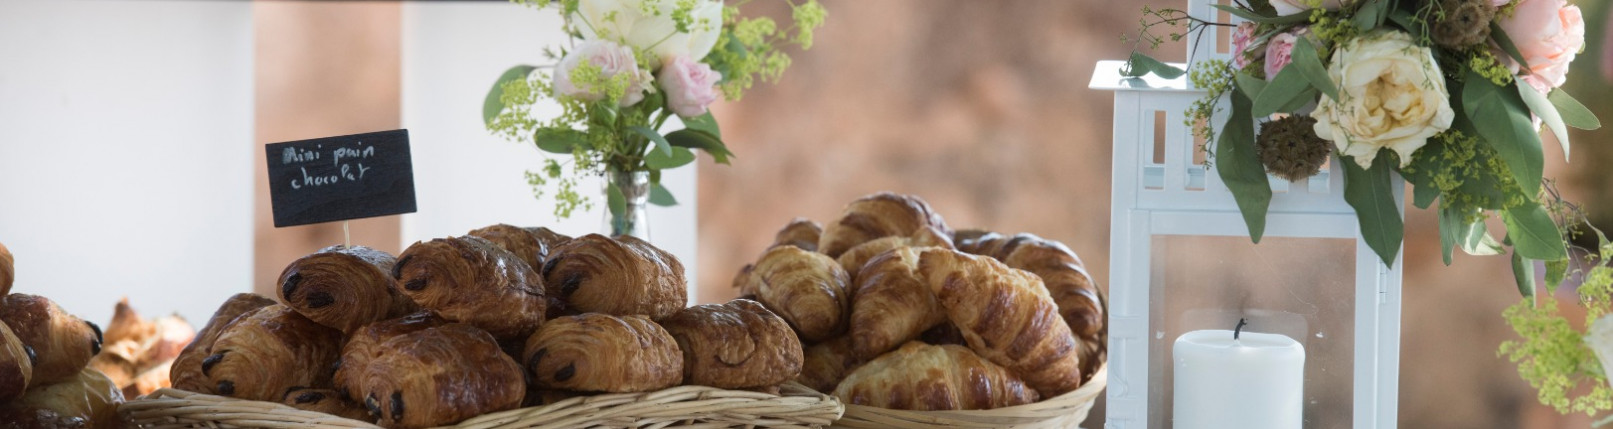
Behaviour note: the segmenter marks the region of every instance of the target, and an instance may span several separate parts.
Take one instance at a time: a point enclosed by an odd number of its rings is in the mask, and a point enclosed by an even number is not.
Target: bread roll
[[[803,341],[812,342],[824,340],[843,332],[846,327],[850,305],[849,276],[836,261],[822,254],[803,250],[794,246],[779,246],[768,249],[742,281],[750,283],[740,289],[754,291],[759,301],[791,325]]]
[[[75,377],[101,349],[102,333],[98,326],[67,313],[53,302],[43,297],[25,294],[13,294],[0,298],[0,320],[7,324],[21,341],[32,348],[36,356],[31,383],[36,385],[53,383]]]
[[[170,375],[173,388],[199,393],[212,394],[215,386],[209,383],[202,369],[202,364],[212,353],[212,346],[223,332],[225,327],[242,315],[263,307],[275,304],[274,300],[260,295],[244,293],[233,296],[225,301],[196,335],[194,340],[184,347],[172,365]]]
[[[687,286],[682,263],[673,255],[630,235],[611,238],[596,234],[590,234],[572,240],[554,249],[542,272],[548,293],[565,302],[569,308],[578,312],[597,312],[621,316],[638,314],[648,316],[653,320],[660,320],[683,308],[687,301]]]
[[[419,311],[419,306],[407,296],[403,295],[391,275],[397,260],[391,255],[369,247],[336,245],[295,260],[283,270],[278,280],[280,301],[311,320],[347,334],[369,323]]]
[[[124,427],[116,408],[125,401],[120,389],[112,384],[111,380],[93,369],[84,368],[71,376],[53,383],[33,387],[11,406],[27,409],[47,410],[64,418],[85,422],[85,427],[91,429],[113,429]]]
[[[910,342],[896,350],[871,361],[851,373],[834,391],[834,396],[844,403],[894,409],[925,411],[946,410],[984,410],[1033,403],[1040,399],[1039,395],[1011,372],[978,356],[968,348],[954,345],[939,346]]]
[[[286,306],[277,304],[258,309],[239,318],[225,328],[212,347],[213,354],[202,362],[202,370],[217,394],[237,398],[262,401],[279,401],[288,389],[295,386],[326,386],[330,384],[332,368],[338,357],[342,344],[341,332],[312,321]]]
[[[679,385],[683,378],[683,355],[676,342],[666,330],[642,315],[613,316],[597,312],[550,320],[526,342],[522,359],[531,377],[533,385],[539,388],[594,392],[641,392],[658,390]]]
[[[817,250],[832,257],[838,257],[844,252],[862,243],[883,237],[907,235],[924,226],[934,227],[950,238],[951,232],[939,215],[934,212],[926,202],[916,197],[884,192],[863,197],[848,204],[839,219],[825,225]]]
[[[778,385],[799,376],[803,360],[801,343],[786,322],[755,301],[741,299],[722,304],[707,304],[687,308],[662,321],[662,325],[676,340],[684,356],[684,383],[728,389],[739,389]]]
[[[532,334],[544,321],[546,304],[542,279],[515,255],[479,237],[466,236],[417,242],[403,252],[396,267],[395,276],[403,287],[403,292],[423,307],[437,313],[449,321],[467,323],[488,332],[503,343],[518,344]]]

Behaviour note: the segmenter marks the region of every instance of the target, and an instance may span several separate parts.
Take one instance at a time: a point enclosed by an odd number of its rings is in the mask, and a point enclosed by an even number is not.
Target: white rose
[[[1443,76],[1427,47],[1417,46],[1408,34],[1392,30],[1379,30],[1357,38],[1339,47],[1331,59],[1328,74],[1338,87],[1341,101],[1322,96],[1313,115],[1317,121],[1313,129],[1319,137],[1333,142],[1344,155],[1352,156],[1360,166],[1368,169],[1380,149],[1390,148],[1399,154],[1402,168],[1411,161],[1411,155],[1431,137],[1449,128],[1454,118]]]
[[[693,20],[686,33],[678,31],[672,16],[676,1],[672,0],[580,0],[577,11],[570,18],[573,25],[587,40],[602,39],[611,40],[650,52],[651,58],[646,59],[652,69],[658,68],[662,60],[677,56],[684,56],[697,60],[703,59],[714,47],[721,32],[723,3],[718,0],[697,0],[692,13]]]
[[[620,74],[628,74],[628,88],[619,101],[620,107],[626,107],[636,104],[645,97],[645,92],[651,89],[653,77],[638,65],[631,49],[609,41],[591,40],[580,43],[559,62],[553,76],[553,88],[556,95],[591,101],[596,101],[606,98],[603,89],[591,86],[583,87],[578,85],[570,78],[573,71],[585,61],[592,66],[600,68],[601,76],[609,79]]]

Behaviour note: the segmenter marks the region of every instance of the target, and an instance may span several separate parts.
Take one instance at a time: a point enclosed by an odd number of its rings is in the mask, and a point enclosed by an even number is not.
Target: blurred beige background
[[[811,51],[798,53],[782,83],[760,86],[740,101],[714,107],[736,159],[731,167],[700,161],[700,261],[699,300],[714,303],[736,295],[728,287],[733,272],[759,254],[778,228],[797,216],[828,222],[852,199],[882,190],[916,194],[928,200],[955,228],[978,227],[1007,232],[1026,231],[1063,241],[1079,253],[1099,280],[1108,278],[1108,221],[1111,94],[1085,89],[1096,60],[1124,58],[1131,50],[1118,37],[1135,29],[1142,5],[1181,6],[1181,1],[1029,0],[987,2],[959,0],[822,0],[832,13]],[[1499,313],[1518,299],[1506,259],[1459,256],[1452,267],[1441,266],[1435,218],[1429,211],[1408,212],[1400,400],[1402,428],[1544,428],[1589,426],[1584,416],[1562,417],[1534,402],[1534,392],[1518,378],[1513,365],[1496,356],[1497,344],[1514,336]],[[258,144],[398,127],[398,5],[380,2],[256,2]],[[1603,213],[1613,214],[1613,196],[1607,176],[1590,167],[1613,160],[1608,130],[1576,135],[1574,170],[1563,164],[1554,144],[1547,142],[1548,176],[1560,177],[1569,196]],[[259,189],[257,283],[265,291],[290,259],[341,240],[340,224],[274,230],[269,222],[266,190]],[[1613,118],[1600,65],[1607,2],[1582,0],[1592,47],[1578,60],[1570,88],[1605,118]],[[373,243],[397,242],[395,219],[353,222],[355,239]],[[778,5],[759,1],[748,13],[780,14]],[[1181,45],[1165,45],[1159,56],[1180,62]],[[1086,427],[1101,427],[1101,407]]]

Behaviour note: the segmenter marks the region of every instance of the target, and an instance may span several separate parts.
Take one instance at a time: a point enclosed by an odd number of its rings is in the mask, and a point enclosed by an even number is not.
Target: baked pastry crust
[[[723,304],[707,304],[687,308],[660,322],[675,339],[684,356],[684,383],[728,389],[739,389],[778,385],[799,376],[803,360],[801,343],[787,323],[755,301],[739,299]]]
[[[341,332],[312,321],[286,306],[277,304],[260,308],[238,318],[223,330],[211,348],[212,354],[201,363],[202,372],[218,395],[261,401],[279,401],[289,388],[303,386],[329,386],[332,368],[338,357],[343,339]]]
[[[588,313],[550,320],[526,342],[522,359],[534,386],[541,389],[559,389],[590,392],[642,392],[662,389],[679,385],[683,379],[683,354],[672,336],[659,325],[642,315],[616,316],[599,313]]]
[[[378,356],[361,368],[356,368],[356,388],[351,392],[356,400],[361,401],[372,416],[379,416],[379,425],[389,428],[422,428],[453,424],[468,418],[518,407],[527,393],[521,366],[502,351],[491,335],[468,324],[451,323],[394,336],[377,345]]]
[[[350,394],[358,389],[359,375],[362,369],[367,368],[372,361],[380,357],[384,350],[379,346],[384,342],[398,336],[443,326],[450,322],[430,311],[422,311],[402,317],[374,323],[359,329],[351,335],[342,349],[341,357],[337,363],[332,385],[345,396],[358,397]]]
[[[359,421],[371,422],[375,420],[362,405],[345,398],[335,390],[329,389],[307,388],[294,388],[287,391],[280,402],[284,404],[300,410],[322,413]]]
[[[22,396],[29,385],[33,374],[33,350],[25,345],[4,322],[0,322],[0,403],[8,402]]]
[[[391,275],[397,260],[391,255],[369,247],[336,245],[298,259],[284,269],[278,280],[280,301],[315,322],[349,333],[369,323],[418,311],[418,305],[400,292],[396,282]]]
[[[594,312],[623,316],[636,314],[649,316],[653,320],[660,320],[682,309],[687,303],[687,284],[682,263],[673,255],[635,237],[623,236],[612,238],[596,234],[589,234],[572,240],[556,248],[542,270],[547,293],[565,303],[569,310],[581,313]]]
[[[842,336],[804,348],[803,354],[804,358],[801,373],[794,381],[823,393],[832,393],[846,375],[863,364],[864,360],[858,358],[852,350],[851,336]]]
[[[34,363],[31,383],[36,385],[47,384],[75,377],[101,349],[102,333],[99,327],[64,311],[55,303],[41,296],[25,294],[11,294],[0,299],[0,320],[7,324],[21,341],[33,349],[36,359]]]
[[[178,389],[205,394],[215,394],[214,387],[203,373],[202,364],[212,353],[212,346],[228,325],[240,316],[274,304],[274,300],[264,296],[248,293],[240,293],[229,298],[218,308],[210,319],[197,333],[195,337],[179,354],[172,364],[169,376],[173,387]]]
[[[808,251],[816,251],[822,232],[822,226],[818,223],[805,218],[796,218],[778,231],[771,247],[777,246],[792,245]]]
[[[932,247],[953,248],[952,239],[946,236],[939,230],[931,226],[923,226],[906,236],[890,236],[869,241],[853,247],[840,255],[837,260],[845,270],[855,278],[868,261],[881,254],[901,247]]]
[[[0,297],[9,294],[14,282],[15,275],[14,258],[8,248],[2,243],[0,243]]]
[[[536,271],[540,269],[550,250],[547,242],[541,239],[534,230],[501,223],[469,231],[467,235],[482,238],[514,254]]]
[[[883,237],[907,235],[923,226],[932,226],[950,238],[950,230],[940,216],[923,200],[913,196],[883,192],[860,198],[848,204],[843,211],[840,218],[825,225],[816,251],[838,258],[844,252],[862,243]]]
[[[83,422],[85,428],[94,429],[112,429],[124,427],[116,407],[126,401],[120,390],[112,381],[99,372],[89,368],[83,368],[72,376],[56,382],[32,387],[25,395],[8,406],[28,410],[45,410],[69,422]]]
[[[844,403],[894,409],[930,411],[937,410],[981,410],[1033,403],[1040,399],[1039,395],[1011,372],[978,356],[968,348],[954,345],[935,346],[910,341],[898,349],[871,361],[851,373],[835,390],[833,395]]]
[[[846,328],[850,306],[850,277],[837,262],[823,254],[807,251],[794,246],[776,246],[764,253],[751,270],[744,273],[742,290],[754,291],[758,300],[793,327],[801,339],[807,342],[821,341],[842,333]]]
[[[918,270],[919,256],[924,250],[937,248],[904,247],[883,253],[869,261],[857,278],[850,317],[850,335],[853,349],[859,358],[869,360],[919,337],[922,333],[946,321],[946,313]]]
[[[542,279],[515,255],[480,237],[466,236],[417,242],[402,253],[394,272],[404,292],[422,307],[437,313],[449,321],[467,323],[487,331],[504,344],[518,344],[537,330],[545,318],[546,303]]]

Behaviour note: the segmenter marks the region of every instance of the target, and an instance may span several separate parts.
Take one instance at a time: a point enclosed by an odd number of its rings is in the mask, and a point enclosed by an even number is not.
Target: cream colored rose
[[[697,61],[701,60],[713,49],[721,32],[723,2],[716,0],[697,0],[691,13],[693,21],[686,32],[679,32],[672,17],[677,2],[673,0],[581,0],[578,9],[569,19],[586,40],[605,39],[624,44],[639,50],[647,50],[651,54],[645,61],[654,69],[658,69],[662,61],[677,56],[686,56]]]
[[[1411,155],[1431,137],[1449,128],[1454,117],[1444,79],[1428,48],[1417,46],[1406,33],[1390,30],[1379,30],[1355,39],[1339,47],[1330,60],[1329,75],[1338,87],[1341,100],[1333,100],[1323,95],[1313,116],[1317,121],[1313,129],[1319,137],[1333,142],[1344,155],[1352,156],[1360,167],[1369,168],[1381,148],[1389,148],[1399,154],[1402,168],[1411,161]]]

